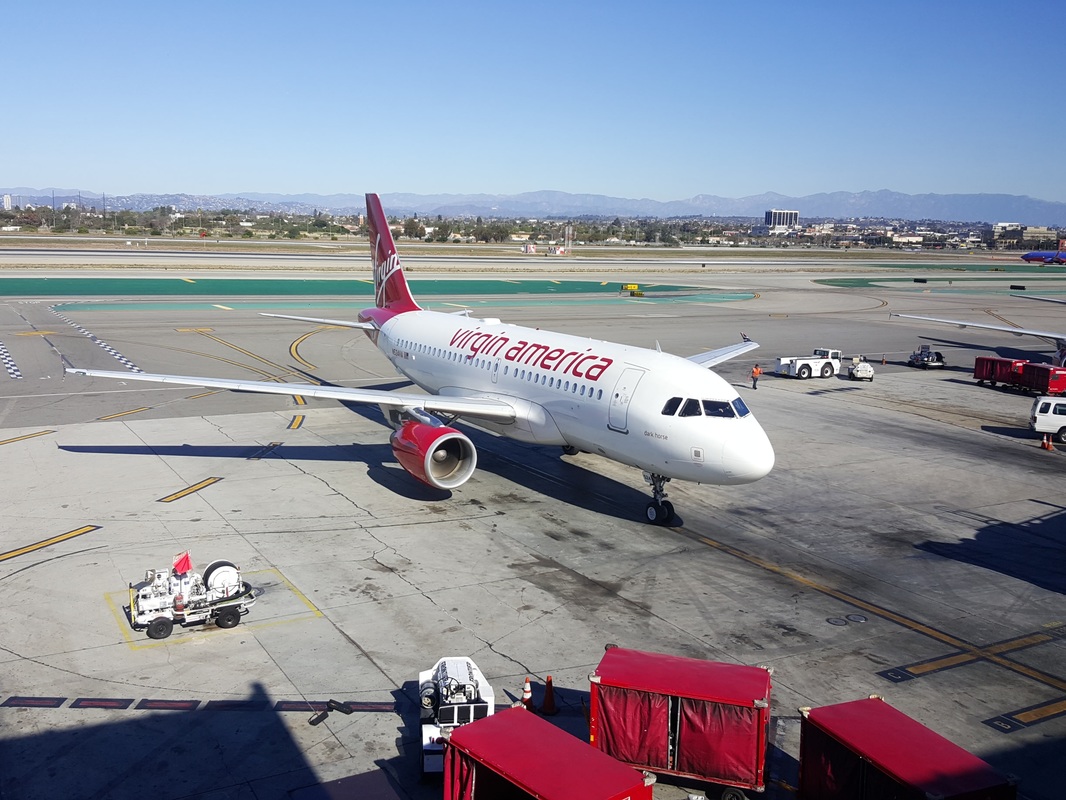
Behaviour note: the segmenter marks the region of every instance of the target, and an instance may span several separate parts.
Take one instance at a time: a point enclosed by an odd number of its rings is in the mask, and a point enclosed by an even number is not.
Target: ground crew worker
[[[758,363],[756,363],[751,370],[752,388],[757,390],[757,384],[758,380],[762,373],[762,371]]]

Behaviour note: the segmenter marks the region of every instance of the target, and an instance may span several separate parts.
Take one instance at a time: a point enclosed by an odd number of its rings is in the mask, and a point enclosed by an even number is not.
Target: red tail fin
[[[395,246],[389,226],[377,194],[367,193],[366,197],[367,213],[374,281],[376,306],[398,312],[421,310],[410,293]]]

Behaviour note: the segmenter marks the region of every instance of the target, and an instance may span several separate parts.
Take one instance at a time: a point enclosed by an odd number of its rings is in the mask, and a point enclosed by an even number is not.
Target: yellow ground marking
[[[186,397],[185,399],[197,399],[211,395],[220,393],[226,390],[209,390],[201,393]]]
[[[287,427],[288,429],[293,430],[297,429],[301,427],[305,419],[305,415],[300,414],[294,416]]]
[[[157,502],[169,503],[182,498],[199,491],[224,479],[220,477],[211,477],[186,488],[175,493],[159,499]]]
[[[1008,716],[1009,719],[1013,719],[1025,724],[1031,724],[1047,717],[1066,712],[1066,700],[1060,700],[1041,707],[1018,713],[1013,714]]]
[[[13,550],[0,554],[0,562],[4,561],[32,552],[36,551],[57,543],[100,529],[100,526],[88,525],[77,529]]]
[[[1066,691],[1066,680],[1003,657],[989,649],[977,646],[925,624],[861,599],[811,580],[780,566],[720,542],[699,536],[698,540],[712,547],[772,573],[786,578],[818,592],[898,624],[903,627],[1002,667],[1062,691]]]
[[[561,281],[559,280],[551,279],[550,282],[556,284],[561,284]]]
[[[45,435],[55,433],[55,430],[44,430],[4,440],[0,440],[0,446],[17,442]]]
[[[135,638],[139,632],[131,630],[130,621],[124,607],[115,598],[128,598],[128,590],[106,593],[104,597],[129,648],[136,650],[201,641],[200,636],[172,636],[164,640],[149,640],[142,630],[139,634],[145,639]],[[262,570],[241,573],[246,579],[256,575],[272,574],[305,606],[310,610],[310,614],[300,612],[280,618],[258,622],[244,622],[249,617],[243,617],[239,627],[246,630],[258,630],[325,616],[319,609],[275,567]],[[200,635],[224,635],[228,631],[209,624],[195,627]],[[255,606],[248,612],[255,615]],[[181,626],[175,626],[175,632],[181,630]]]
[[[224,310],[233,310],[232,308],[224,305],[218,304],[212,304],[214,308],[215,307]]]
[[[1054,640],[1052,636],[1045,634],[1033,634],[984,647],[974,648],[971,652],[960,654],[955,654],[931,661],[903,668],[905,672],[915,675],[920,675],[968,663],[973,663],[992,654],[1005,653]]]
[[[290,356],[304,366],[312,370],[317,369],[316,365],[312,364],[301,357],[298,351],[299,346],[307,339],[317,333],[327,328],[319,328],[303,335],[293,341],[289,348]]]
[[[186,328],[180,328],[174,329],[178,332],[211,332],[215,329],[207,327],[209,328],[184,327]]]
[[[97,418],[99,421],[103,421],[117,418],[141,412],[150,409],[150,407],[141,407],[139,408],[104,416]]]
[[[278,369],[285,370],[285,367],[267,359],[219,337],[203,332],[197,332],[201,335],[224,346],[235,350],[245,355],[269,366]],[[321,385],[321,381],[311,377],[307,377],[307,380],[316,385]],[[280,377],[274,376],[270,376],[275,380],[282,382]],[[286,374],[293,374],[290,370]]]
[[[19,332],[14,335],[19,336],[36,336],[55,335],[56,331],[40,330],[33,331]]]
[[[303,396],[299,395],[293,395],[293,399],[295,404],[299,406],[303,406],[306,405],[306,400]]]
[[[192,279],[186,278],[182,278],[183,281],[192,284],[194,284],[196,281]]]

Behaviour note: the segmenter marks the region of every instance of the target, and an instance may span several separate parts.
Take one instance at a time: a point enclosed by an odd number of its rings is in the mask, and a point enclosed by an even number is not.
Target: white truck
[[[1042,396],[1035,399],[1032,406],[1029,419],[1029,426],[1034,432],[1049,436],[1052,441],[1059,444],[1066,444],[1066,397]]]
[[[815,376],[826,378],[836,375],[840,372],[841,360],[841,353],[840,349],[822,348],[815,348],[811,356],[783,357],[777,359],[776,373],[781,375],[805,379]]]
[[[242,580],[239,567],[228,561],[216,560],[208,565],[202,575],[191,570],[180,573],[164,569],[147,569],[144,581],[136,586],[130,583],[130,622],[135,629],[146,629],[148,638],[163,639],[170,635],[175,624],[185,626],[212,621],[220,628],[232,628],[238,624],[242,615],[255,603],[255,592],[249,584]]]
[[[429,670],[419,672],[420,719],[421,727],[421,760],[423,777],[431,773],[442,773],[444,768],[444,748],[446,736],[454,728],[492,715],[496,709],[494,691],[476,664],[466,656],[441,657]]]

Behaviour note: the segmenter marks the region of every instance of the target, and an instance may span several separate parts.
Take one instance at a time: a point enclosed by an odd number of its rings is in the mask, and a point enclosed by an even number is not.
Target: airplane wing
[[[1026,299],[1035,300],[1060,304],[1066,304],[1066,299],[1056,298],[1049,298],[1034,296],[1013,294],[1010,296]]]
[[[1007,332],[1017,336],[1028,335],[1053,340],[1057,342],[1066,339],[1066,333],[1060,332],[1053,332],[1019,328],[1010,326],[971,322],[904,314],[891,313],[890,317],[908,318],[929,321],[956,326],[963,329],[969,327]]]
[[[402,408],[419,408],[428,411],[508,422],[515,421],[516,410],[508,403],[495,399],[470,396],[442,396],[345,387],[332,387],[293,383],[276,383],[154,374],[67,368],[66,373],[87,376],[193,386],[244,392],[311,397]]]
[[[376,328],[372,323],[351,321],[313,318],[298,316],[274,314],[261,312],[260,315],[267,317],[271,317],[292,320],[316,323],[335,326],[372,330]]]
[[[758,343],[752,341],[744,335],[744,340],[739,343],[687,357],[688,360],[705,367],[709,368],[751,350],[760,347]]]

